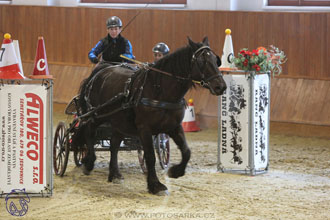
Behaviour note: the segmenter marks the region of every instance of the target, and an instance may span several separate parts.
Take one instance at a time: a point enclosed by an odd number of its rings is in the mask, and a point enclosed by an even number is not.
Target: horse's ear
[[[192,41],[190,37],[189,36],[187,37],[189,45],[194,49],[197,49],[197,47],[196,43]]]
[[[207,36],[205,36],[202,42],[204,43],[202,44],[209,46],[209,41]]]

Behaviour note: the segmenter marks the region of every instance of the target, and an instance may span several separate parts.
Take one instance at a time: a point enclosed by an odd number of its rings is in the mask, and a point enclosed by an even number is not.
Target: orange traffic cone
[[[193,99],[189,99],[187,109],[186,107],[184,118],[182,124],[183,130],[186,132],[200,131],[200,129],[196,122],[195,117],[195,113],[194,108]]]
[[[43,37],[38,37],[38,41],[36,53],[34,70],[33,71],[33,75],[30,75],[30,78],[38,79],[51,78],[52,78],[52,75],[49,75],[49,71],[48,66],[46,54],[44,41]]]
[[[21,71],[15,51],[15,49],[13,43],[11,39],[11,35],[9,33],[5,33],[3,43],[0,52],[0,78],[3,79],[23,79],[25,78]]]
[[[224,71],[225,70],[233,70],[237,69],[232,64],[232,60],[234,57],[233,45],[231,35],[231,31],[230,29],[226,29],[225,31],[226,35],[223,49],[223,53],[221,59],[221,65],[219,69]]]

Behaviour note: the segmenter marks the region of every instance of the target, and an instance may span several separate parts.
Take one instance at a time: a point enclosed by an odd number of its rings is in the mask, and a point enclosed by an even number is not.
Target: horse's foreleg
[[[182,156],[182,159],[180,163],[171,167],[168,172],[168,176],[172,178],[177,178],[182,176],[185,174],[185,170],[188,162],[190,158],[191,152],[187,144],[183,129],[181,125],[169,133],[170,136],[174,141],[178,147],[181,152]]]
[[[167,192],[167,187],[159,181],[158,177],[157,176],[155,168],[155,164],[156,160],[154,150],[153,141],[152,137],[151,132],[145,131],[141,131],[140,134],[140,139],[143,147],[145,160],[146,161],[147,171],[147,179],[148,189],[150,193],[155,194],[159,194],[162,192]]]
[[[123,178],[120,172],[119,173],[118,160],[118,152],[122,138],[118,135],[113,134],[111,138],[110,145],[110,151],[111,157],[109,167],[109,173],[108,180],[109,182],[120,183],[123,179]]]
[[[86,125],[86,127],[80,128],[85,130],[83,132],[87,147],[87,152],[86,156],[82,159],[83,166],[82,167],[83,172],[85,175],[89,175],[91,171],[92,171],[94,167],[94,163],[96,159],[95,151],[94,147],[95,141],[94,132],[92,131],[96,130],[92,128],[91,125]]]

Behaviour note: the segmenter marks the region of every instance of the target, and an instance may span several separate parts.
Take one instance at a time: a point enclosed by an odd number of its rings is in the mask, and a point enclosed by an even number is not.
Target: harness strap
[[[146,106],[150,106],[150,107],[166,109],[171,110],[181,109],[185,104],[185,102],[183,98],[179,103],[173,103],[162,101],[155,100],[147,98],[142,98],[140,102],[144,105]]]

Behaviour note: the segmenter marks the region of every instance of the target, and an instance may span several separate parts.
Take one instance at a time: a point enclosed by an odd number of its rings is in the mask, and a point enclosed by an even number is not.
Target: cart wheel
[[[147,172],[147,171],[144,155],[144,151],[142,149],[138,149],[138,157],[140,165],[141,168],[143,173],[146,174]]]
[[[82,159],[86,156],[87,152],[87,147],[88,146],[84,145],[81,147],[76,147],[74,151],[74,160],[77,167],[80,167],[82,164]]]
[[[162,169],[167,169],[169,165],[170,157],[170,147],[169,136],[165,134],[159,134],[155,139],[155,149],[158,156],[159,162]]]
[[[67,132],[66,127],[64,122],[60,122],[57,127],[56,130],[54,138],[53,149],[53,162],[54,170],[55,174],[59,176],[63,176],[65,172],[67,166],[69,153],[69,138],[67,134],[65,137],[66,130]]]

